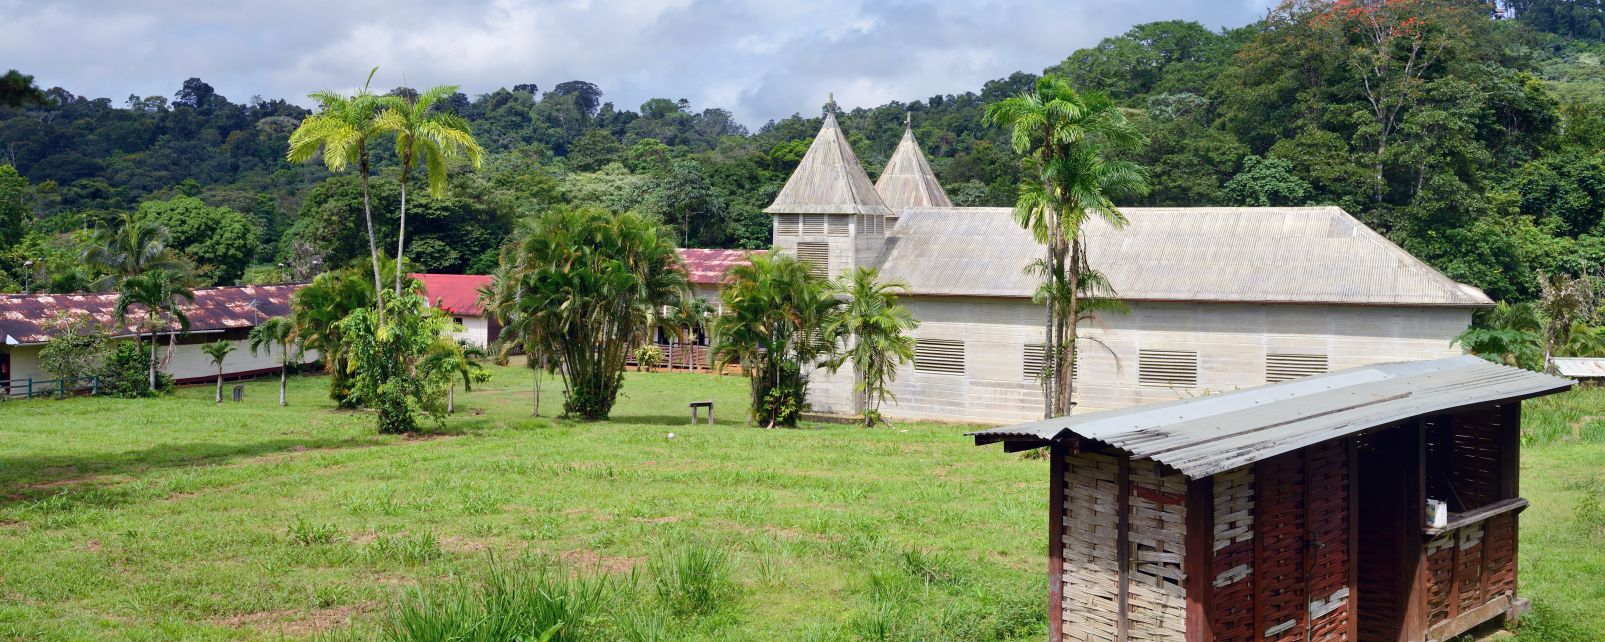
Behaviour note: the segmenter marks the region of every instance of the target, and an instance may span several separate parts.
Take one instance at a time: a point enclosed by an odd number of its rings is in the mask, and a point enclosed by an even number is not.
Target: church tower
[[[914,208],[953,207],[952,203],[935,176],[924,154],[913,135],[910,115],[906,118],[905,133],[875,185],[876,190],[895,218],[903,209]]]
[[[860,266],[876,266],[885,246],[887,217],[892,215],[864,171],[832,114],[827,114],[821,129],[797,167],[766,212],[773,216],[773,245],[813,267],[816,274],[833,279]]]

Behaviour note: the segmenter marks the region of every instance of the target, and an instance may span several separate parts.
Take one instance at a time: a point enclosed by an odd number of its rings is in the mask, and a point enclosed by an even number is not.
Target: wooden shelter
[[[1367,366],[1219,395],[1042,421],[972,433],[978,445],[1003,441],[1006,451],[1050,448],[1050,641],[1439,642],[1526,608],[1516,592],[1517,515],[1526,505],[1518,485],[1521,400],[1569,389],[1572,381],[1465,357]],[[1447,503],[1447,518],[1436,524],[1428,515],[1429,502]]]

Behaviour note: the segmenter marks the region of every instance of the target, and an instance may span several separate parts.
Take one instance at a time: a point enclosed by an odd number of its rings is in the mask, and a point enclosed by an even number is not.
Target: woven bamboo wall
[[[1068,456],[1064,551],[1064,622],[1065,640],[1072,642],[1113,642],[1117,637],[1119,577],[1118,558],[1118,463],[1115,457],[1084,453]]]
[[[1138,460],[1131,463],[1128,493],[1130,558],[1128,577],[1128,639],[1132,642],[1180,642],[1186,635],[1186,595],[1183,571],[1187,480],[1181,475],[1160,476],[1151,460]]]
[[[1246,466],[1214,476],[1213,499],[1214,503],[1213,606],[1211,621],[1217,640],[1223,642],[1246,641],[1254,639],[1253,579],[1254,547],[1254,478],[1252,466]]]
[[[1308,564],[1308,607],[1311,642],[1350,642],[1350,623],[1352,604],[1349,571],[1352,555],[1350,544],[1350,497],[1348,448],[1343,440],[1314,445],[1304,451],[1308,489],[1308,536],[1313,545],[1307,553],[1311,558]]]

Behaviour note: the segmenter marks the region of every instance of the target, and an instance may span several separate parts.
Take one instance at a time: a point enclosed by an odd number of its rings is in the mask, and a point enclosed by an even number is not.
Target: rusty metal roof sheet
[[[770,213],[817,214],[862,214],[891,215],[890,211],[883,202],[859,162],[832,114],[827,114],[821,129],[806,153],[771,205],[763,211]]]
[[[1106,443],[1140,458],[1152,459],[1197,479],[1312,445],[1416,417],[1478,404],[1533,397],[1563,391],[1575,384],[1569,379],[1503,366],[1469,355],[1434,360],[1365,366],[1233,392],[1172,402],[1030,422],[1014,426],[970,433],[981,444],[1018,439],[1054,440],[1071,434]]]
[[[723,282],[726,272],[732,267],[749,263],[751,254],[764,254],[763,250],[718,249],[684,248],[678,250],[689,281],[694,284],[717,285]]]
[[[1096,221],[1085,230],[1090,265],[1104,273],[1120,298],[1128,300],[1485,307],[1493,302],[1479,290],[1446,277],[1335,206],[1316,207],[1271,207],[1121,208],[1130,224],[1118,230]],[[881,271],[883,278],[903,280],[916,295],[1030,297],[1040,281],[1025,269],[1043,254],[1042,246],[1015,222],[1010,208],[912,208],[903,210],[895,226],[890,228]]]
[[[1555,372],[1561,376],[1577,378],[1605,378],[1605,358],[1567,358],[1557,357],[1550,360]]]
[[[0,342],[10,345],[44,343],[51,337],[50,321],[58,311],[89,315],[115,335],[133,334],[141,316],[131,312],[130,323],[116,319],[115,308],[118,297],[117,293],[91,293],[87,294],[56,294],[0,295]],[[290,314],[290,297],[301,284],[204,288],[194,290],[194,302],[181,306],[191,323],[190,332],[213,331],[253,327],[263,319]],[[176,330],[178,326],[174,323],[162,332]]]

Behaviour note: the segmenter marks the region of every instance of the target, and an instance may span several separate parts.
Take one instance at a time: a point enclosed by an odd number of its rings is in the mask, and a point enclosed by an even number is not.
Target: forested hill
[[[1598,274],[1605,257],[1605,68],[1605,12],[1589,1],[1527,0],[1512,3],[1518,19],[1497,19],[1475,0],[1397,0],[1386,3],[1318,0],[1285,5],[1260,22],[1219,32],[1181,21],[1144,24],[1049,64],[1043,72],[1063,74],[1079,89],[1105,91],[1122,104],[1151,140],[1133,159],[1147,168],[1152,189],[1137,205],[1340,205],[1449,274],[1505,300],[1533,298],[1540,273]],[[87,231],[129,212],[173,223],[176,243],[216,282],[294,277],[365,254],[356,177],[284,161],[287,137],[307,111],[281,99],[234,102],[193,78],[168,97],[86,98],[57,87],[33,96],[24,76],[7,76],[0,128],[0,171],[0,291],[19,289],[22,282],[67,284]],[[545,88],[526,83],[474,97],[458,94],[445,107],[466,117],[489,156],[481,171],[454,171],[449,195],[410,207],[410,257],[430,271],[485,271],[494,266],[496,248],[520,214],[563,203],[650,211],[682,229],[693,246],[762,247],[769,241],[769,219],[761,213],[812,140],[821,112],[814,106],[750,132],[722,109],[654,98],[631,111],[606,101],[604,89],[582,80]],[[971,91],[842,112],[839,117],[871,177],[877,174],[901,134],[905,111],[955,204],[1011,205],[1021,169],[1001,130],[982,126],[984,105],[1029,88],[1037,75],[1020,71]],[[397,193],[394,155],[379,144],[375,212],[392,240]]]

